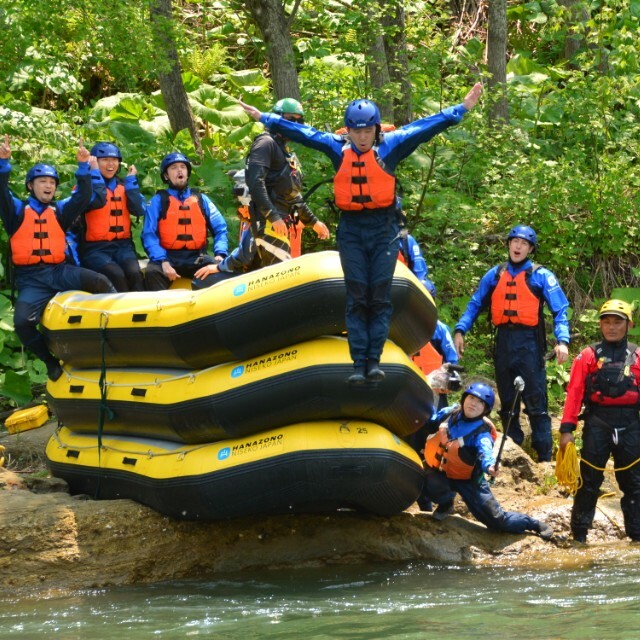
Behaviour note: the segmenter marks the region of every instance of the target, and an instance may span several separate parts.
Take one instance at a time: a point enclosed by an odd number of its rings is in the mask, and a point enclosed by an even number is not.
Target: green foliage
[[[455,323],[483,272],[506,257],[504,234],[516,223],[532,224],[542,241],[536,259],[556,272],[574,307],[572,351],[598,337],[594,309],[614,288],[635,286],[640,275],[638,214],[640,202],[640,108],[638,32],[640,0],[579,3],[576,13],[555,0],[509,3],[508,126],[489,129],[483,111],[491,97],[487,94],[461,124],[422,146],[397,169],[411,231],[421,243],[438,290],[440,315],[450,325]],[[147,4],[80,0],[6,0],[0,8],[0,26],[7,37],[0,39],[0,133],[11,135],[13,172],[10,183],[16,195],[24,194],[23,176],[29,165],[40,160],[55,163],[61,175],[60,195],[68,195],[73,184],[77,141],[114,140],[123,150],[125,167],[135,163],[144,195],[150,197],[161,184],[158,169],[162,156],[177,148],[194,158],[193,180],[210,194],[231,224],[235,224],[235,205],[226,171],[241,166],[251,140],[262,128],[248,119],[238,105],[238,97],[265,111],[274,104],[262,38],[248,19],[244,3],[232,0],[175,3],[180,17],[170,25],[176,30],[186,90],[201,128],[204,157],[198,162],[188,132],[173,133],[157,86],[156,71],[163,63],[161,53],[154,52]],[[308,121],[324,131],[340,128],[346,103],[357,96],[373,96],[367,65],[367,42],[380,31],[382,20],[357,3],[326,0],[320,3],[301,2],[291,26],[303,101]],[[450,13],[452,3],[423,0],[407,5],[406,33],[414,114],[419,118],[461,101],[469,87],[485,74],[483,32],[478,30],[461,39],[462,22]],[[4,367],[17,374],[2,379],[12,403],[19,400],[21,375],[41,383],[45,370],[23,353],[12,328],[7,298],[1,297],[0,356]],[[490,328],[482,318],[466,342],[465,365],[474,373],[492,378]],[[315,151],[297,148],[309,187],[332,174],[331,163]],[[322,186],[309,201],[312,209],[335,229],[336,218],[327,205],[331,186]],[[567,370],[550,362],[547,369],[553,403],[560,403]],[[569,36],[579,41],[571,61],[563,57]],[[6,234],[0,230],[0,251],[6,256]],[[308,239],[307,249],[322,247]]]

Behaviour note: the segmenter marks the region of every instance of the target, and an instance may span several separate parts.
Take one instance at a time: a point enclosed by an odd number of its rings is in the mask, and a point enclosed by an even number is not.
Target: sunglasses
[[[287,113],[282,116],[284,119],[302,124],[304,121],[303,116],[296,114]]]

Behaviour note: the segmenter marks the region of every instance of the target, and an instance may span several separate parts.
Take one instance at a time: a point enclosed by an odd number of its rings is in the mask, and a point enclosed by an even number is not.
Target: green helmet
[[[304,116],[303,108],[300,102],[292,98],[285,98],[277,101],[271,110],[275,114],[282,115],[286,113],[296,114],[302,117]]]

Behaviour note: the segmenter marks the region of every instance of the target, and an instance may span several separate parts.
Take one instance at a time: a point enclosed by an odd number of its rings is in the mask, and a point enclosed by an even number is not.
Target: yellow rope
[[[620,468],[614,468],[610,470],[614,472],[619,472],[628,470],[640,462],[640,457],[627,466]],[[608,471],[608,469],[598,467],[594,465],[587,460],[583,458],[580,460],[592,468],[599,471]]]
[[[574,496],[582,485],[582,480],[577,452],[574,442],[568,442],[563,452],[559,447],[557,454],[555,473],[558,483],[564,487],[572,497]]]
[[[574,442],[568,442],[563,453],[562,449],[558,449],[556,460],[556,468],[555,472],[558,483],[564,487],[572,497],[574,496],[583,483],[580,471],[580,462],[582,462],[595,470],[604,472],[608,471],[617,472],[625,471],[631,468],[640,462],[640,457],[625,467],[609,469],[605,467],[597,467],[584,458],[579,458],[576,449]],[[608,495],[616,495],[614,494],[605,494]]]

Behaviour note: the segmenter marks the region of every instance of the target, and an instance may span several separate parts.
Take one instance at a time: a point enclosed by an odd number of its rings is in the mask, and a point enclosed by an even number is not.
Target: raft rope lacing
[[[128,304],[125,308],[113,310],[107,312],[94,306],[88,307],[83,306],[83,300],[75,304],[65,301],[63,302],[56,300],[57,295],[48,302],[48,307],[58,306],[65,314],[69,312],[81,312],[89,314],[93,314],[100,313],[100,318],[105,314],[114,316],[123,315],[128,316],[135,313],[148,313],[150,310],[149,302],[144,300],[136,307]],[[197,298],[207,291],[206,289],[192,291],[184,290],[172,290],[172,296],[165,296],[167,300],[156,298],[155,309],[159,311],[184,306],[185,302],[191,305],[196,304]],[[154,292],[157,294],[163,292]]]
[[[72,445],[65,443],[60,439],[58,430],[53,435],[60,449],[71,449],[81,451],[86,451],[98,448],[98,456],[100,456],[100,450],[128,455],[144,455],[149,459],[170,456],[177,456],[180,461],[188,454],[209,446],[212,443],[206,443],[199,445],[190,445],[188,449],[180,449],[173,451],[155,452],[150,449],[144,452],[137,450],[132,450],[124,449],[110,445],[107,445],[101,442],[97,445],[92,444],[84,446]]]
[[[188,371],[178,373],[161,378],[154,378],[153,380],[131,381],[124,383],[114,382],[107,380],[98,383],[102,390],[102,383],[107,388],[153,387],[158,387],[164,384],[184,379],[187,379],[190,384],[194,384],[198,377],[204,375],[208,372],[219,367],[228,366],[228,362],[223,364],[196,371],[198,372]],[[96,379],[80,375],[81,371],[77,370],[72,373],[66,372],[67,381],[75,381],[84,382],[90,384],[96,384]]]
[[[581,462],[597,471],[606,472],[620,472],[628,470],[640,462],[640,458],[623,467],[615,468],[599,467],[593,464],[583,457],[579,457],[574,442],[568,442],[563,453],[559,448],[556,457],[556,467],[555,474],[559,484],[566,488],[570,495],[574,496],[581,487],[583,483],[580,468]],[[611,493],[600,497],[615,495]]]

